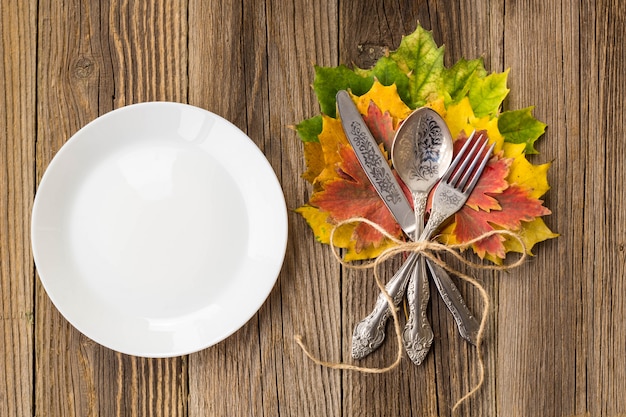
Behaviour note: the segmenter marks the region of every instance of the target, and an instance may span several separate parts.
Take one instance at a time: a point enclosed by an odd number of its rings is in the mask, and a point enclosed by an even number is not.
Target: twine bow
[[[379,368],[362,367],[346,363],[324,361],[314,356],[304,344],[301,334],[294,336],[296,342],[302,349],[307,357],[318,365],[334,369],[352,370],[367,373],[384,373],[390,371],[398,366],[402,360],[403,352],[402,332],[399,321],[398,310],[380,278],[379,269],[387,260],[401,253],[412,252],[417,253],[429,259],[450,273],[456,275],[476,288],[480,295],[484,305],[481,315],[481,319],[476,341],[476,346],[478,361],[479,380],[470,391],[457,401],[452,410],[454,411],[465,401],[477,392],[484,383],[485,373],[484,361],[481,353],[481,349],[486,321],[490,305],[489,295],[481,284],[474,278],[453,268],[438,257],[436,253],[448,253],[468,267],[479,270],[490,270],[503,271],[512,269],[521,265],[526,257],[526,247],[520,236],[508,230],[493,230],[462,244],[446,245],[433,241],[405,242],[394,237],[378,224],[362,217],[354,217],[338,223],[332,230],[330,236],[330,245],[334,256],[339,263],[346,267],[359,270],[372,269],[375,281],[381,292],[386,300],[393,319],[395,335],[398,348],[396,357],[393,363],[385,367]],[[361,264],[355,264],[345,261],[340,255],[337,247],[334,243],[334,234],[340,227],[354,223],[365,223],[372,227],[394,243],[394,246],[385,250],[373,261]],[[475,263],[462,256],[460,252],[475,243],[495,235],[513,238],[519,243],[523,253],[515,262],[505,265],[491,265]]]

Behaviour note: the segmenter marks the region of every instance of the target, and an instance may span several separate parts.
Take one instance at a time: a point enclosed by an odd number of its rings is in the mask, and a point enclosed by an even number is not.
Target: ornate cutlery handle
[[[460,335],[470,343],[476,346],[476,341],[480,324],[476,319],[467,306],[457,287],[451,279],[446,270],[430,260],[426,260],[434,281],[442,298],[452,315],[457,325]]]
[[[379,347],[383,343],[385,336],[385,325],[391,313],[386,299],[381,292],[378,297],[373,311],[365,318],[355,326],[352,339],[352,357],[355,359],[360,359],[368,355]],[[403,298],[405,290],[413,269],[418,257],[416,253],[411,253],[402,266],[385,286],[387,291],[393,300],[394,305],[398,305]]]
[[[427,354],[433,341],[434,335],[426,314],[430,295],[428,278],[426,274],[426,269],[424,257],[420,256],[418,260],[417,266],[413,271],[407,290],[407,303],[409,307],[409,318],[406,323],[403,335],[403,340],[407,353],[410,358],[416,365],[420,365],[423,361]]]
[[[479,327],[479,323],[468,308],[456,286],[445,270],[429,260],[425,259],[434,281],[444,301],[454,318],[461,336],[469,342],[475,345]],[[352,358],[361,359],[374,351],[383,343],[385,336],[385,326],[390,314],[386,299],[381,293],[377,299],[375,306],[371,313],[354,327],[352,342]],[[387,291],[393,299],[395,305],[399,304],[403,297],[414,266],[419,255],[412,253],[392,278],[386,285]]]

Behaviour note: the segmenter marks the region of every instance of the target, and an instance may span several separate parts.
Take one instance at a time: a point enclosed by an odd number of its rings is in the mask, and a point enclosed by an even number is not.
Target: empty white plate
[[[122,353],[147,357],[169,357],[195,352],[221,341],[245,324],[261,306],[274,285],[283,263],[287,238],[287,218],[284,196],[273,170],[260,150],[243,132],[221,117],[202,109],[178,103],[152,102],[128,106],[108,113],[88,124],[68,140],[49,165],[38,188],[32,214],[32,246],[38,273],[45,289],[56,307],[71,324],[94,341]]]

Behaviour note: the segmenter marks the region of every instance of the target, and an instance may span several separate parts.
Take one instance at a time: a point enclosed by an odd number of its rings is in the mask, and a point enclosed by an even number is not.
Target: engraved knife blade
[[[411,237],[414,233],[416,228],[414,212],[407,198],[392,172],[376,141],[369,130],[353,101],[345,90],[341,90],[335,95],[341,120],[344,131],[355,152],[358,159],[368,178],[405,233]]]

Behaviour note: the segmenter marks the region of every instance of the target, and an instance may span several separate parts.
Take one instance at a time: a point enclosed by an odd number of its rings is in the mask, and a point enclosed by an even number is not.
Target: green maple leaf
[[[304,120],[296,125],[295,128],[299,136],[303,142],[319,142],[318,136],[322,131],[323,127],[321,114],[305,120]]]
[[[487,72],[484,67],[483,59],[466,60],[461,58],[451,69],[445,69],[443,75],[443,80],[446,94],[449,98],[447,101],[455,103],[467,95],[473,80],[477,78],[483,78],[487,76]]]
[[[471,77],[469,84],[468,94],[467,94],[474,112],[477,117],[488,116],[497,116],[501,104],[509,91],[506,85],[509,69],[502,73],[495,73],[482,77]]]
[[[336,102],[335,98],[336,94],[339,90],[349,90],[356,95],[363,95],[371,88],[374,81],[373,77],[365,77],[348,68],[344,64],[337,67],[315,67],[316,76],[313,85],[314,90],[319,101],[322,113],[334,118],[336,115]]]
[[[534,147],[534,143],[545,131],[546,125],[533,117],[532,114],[533,107],[529,107],[524,109],[503,112],[498,119],[498,128],[507,142],[518,144],[526,143],[526,154],[536,154],[538,153]]]
[[[400,70],[406,73],[409,79],[408,86],[410,100],[406,103],[409,107],[414,108],[424,105],[432,95],[439,95],[443,89],[443,83],[442,74],[444,67],[443,61],[444,51],[444,47],[438,47],[433,38],[431,33],[420,26],[411,34],[404,37],[403,38],[398,49],[389,55],[397,64]]]
[[[313,87],[319,102],[322,113],[332,117],[336,117],[336,106],[335,95],[340,90],[349,90],[355,95],[359,96],[365,94],[371,87],[375,78],[384,86],[395,84],[401,99],[411,108],[416,108],[425,104],[434,96],[442,95],[444,91],[444,79],[442,75],[445,68],[443,63],[444,47],[438,47],[433,38],[432,33],[419,26],[414,33],[404,36],[398,49],[386,56],[380,58],[373,68],[352,70],[343,64],[337,67],[315,67],[316,74]]]

